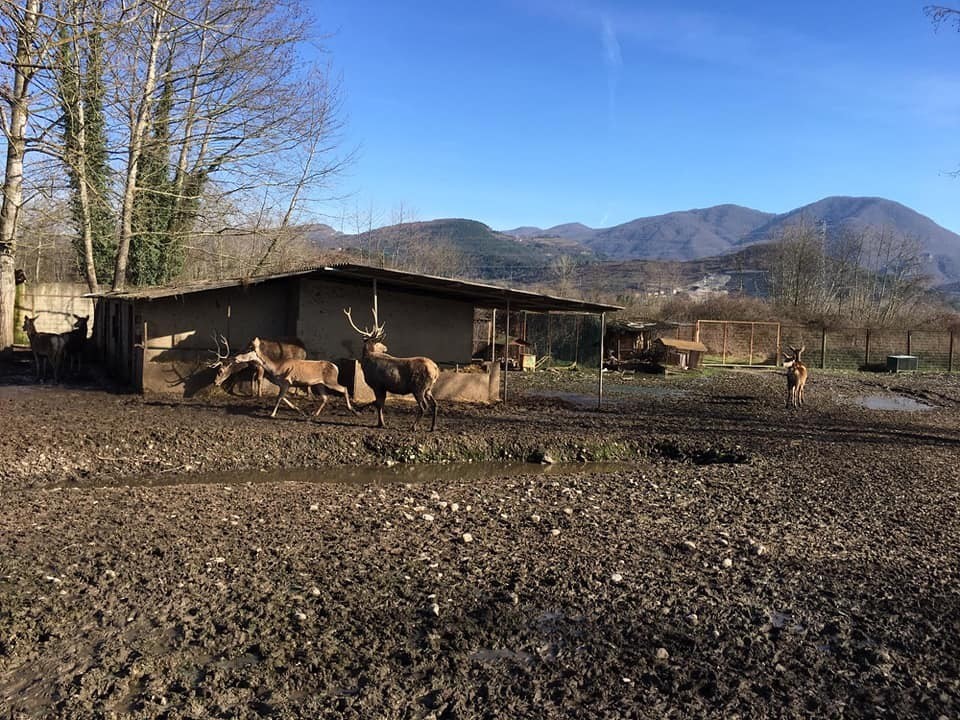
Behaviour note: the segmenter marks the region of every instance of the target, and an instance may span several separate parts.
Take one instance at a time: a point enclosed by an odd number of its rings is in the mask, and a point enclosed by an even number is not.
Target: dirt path
[[[412,407],[388,407],[388,431],[374,431],[372,411],[356,418],[337,405],[316,423],[289,414],[270,422],[267,403],[225,396],[174,402],[73,387],[34,387],[19,375],[0,377],[0,494],[0,717],[301,718],[848,717],[957,717],[960,712],[960,414],[960,381],[947,377],[813,375],[801,414],[783,410],[783,377],[742,373],[686,378],[608,378],[605,410],[584,409],[594,377],[543,373],[510,382],[525,395],[504,407],[443,406],[438,433],[411,434]],[[378,467],[425,462],[448,464],[428,481],[306,482],[307,477],[277,475],[276,468]],[[484,479],[466,476],[461,462],[521,460],[546,454],[557,460],[625,460],[599,473],[574,465],[545,474],[495,473]],[[907,397],[936,406],[924,412],[869,411],[861,401],[874,395]]]

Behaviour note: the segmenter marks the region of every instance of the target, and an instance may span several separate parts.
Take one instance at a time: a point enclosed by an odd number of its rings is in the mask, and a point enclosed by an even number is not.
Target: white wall
[[[23,315],[37,316],[37,331],[61,333],[71,330],[75,321],[73,315],[90,316],[89,327],[93,326],[93,300],[82,296],[89,291],[85,284],[69,283],[25,283],[20,287],[16,309],[19,320],[16,329],[20,330]]]

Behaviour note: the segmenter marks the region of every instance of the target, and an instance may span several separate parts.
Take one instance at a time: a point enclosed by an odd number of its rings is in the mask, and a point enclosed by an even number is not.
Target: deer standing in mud
[[[85,316],[74,315],[75,322],[72,330],[66,333],[60,333],[65,340],[64,355],[64,361],[67,363],[68,369],[71,373],[79,373],[82,362],[82,358],[88,334],[88,327],[89,315]]]
[[[231,358],[229,352],[229,346],[223,337],[218,339],[215,335],[214,339],[217,343],[217,360],[207,366],[219,370],[214,384],[220,386],[232,375],[248,367],[253,367],[256,374],[255,378],[256,396],[262,398],[262,385],[266,367],[262,363],[255,361],[237,361],[237,358]],[[274,339],[258,338],[261,353],[275,363],[280,363],[287,360],[305,360],[307,356],[305,345],[300,338],[291,337]],[[247,354],[253,351],[252,341],[243,349],[242,354]],[[220,353],[220,345],[221,339],[227,348],[226,354]]]
[[[37,332],[35,323],[38,317],[31,318],[25,315],[22,329],[27,334],[34,358],[36,379],[39,383],[45,373],[45,368],[48,363],[52,370],[54,382],[58,382],[60,365],[63,358],[64,350],[67,342],[64,335],[46,332]]]
[[[784,353],[784,361],[783,365],[787,370],[787,407],[799,408],[803,406],[803,395],[804,387],[808,377],[807,367],[801,361],[801,356],[805,349],[805,345],[798,349],[790,346],[793,356]]]
[[[281,389],[271,417],[275,417],[281,402],[303,414],[307,414],[285,397],[291,388],[302,388],[311,391],[321,398],[321,404],[314,413],[315,418],[324,409],[328,401],[328,390],[343,395],[348,410],[355,413],[350,401],[348,389],[338,382],[338,367],[329,361],[298,359],[286,359],[278,362],[271,359],[264,351],[263,341],[256,337],[251,341],[252,350],[233,357],[233,364],[243,364],[252,363],[257,365],[270,375],[271,379]],[[230,373],[228,366],[222,366],[214,382],[219,386]]]
[[[418,413],[413,425],[414,430],[427,409],[432,409],[431,431],[435,430],[438,410],[437,403],[433,396],[432,389],[439,376],[439,367],[432,359],[425,357],[398,358],[387,354],[387,347],[382,343],[385,338],[384,325],[378,323],[377,312],[373,311],[374,329],[360,330],[352,320],[351,309],[347,308],[344,312],[352,328],[363,337],[363,349],[360,363],[366,382],[374,392],[378,419],[377,428],[384,428],[384,407],[387,393],[414,395],[418,406]]]

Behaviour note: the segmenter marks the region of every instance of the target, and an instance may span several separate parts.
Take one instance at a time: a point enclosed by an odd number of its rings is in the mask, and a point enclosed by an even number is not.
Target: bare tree
[[[225,229],[215,226],[222,215],[202,216],[205,211],[225,206],[259,209],[242,213],[268,240],[252,269],[266,268],[286,235],[284,229],[300,221],[304,204],[320,199],[330,179],[351,156],[336,152],[339,138],[339,89],[328,67],[303,60],[302,47],[314,41],[311,21],[297,0],[265,2],[218,0],[198,0],[121,3],[114,0],[59,0],[57,24],[70,51],[61,58],[59,83],[50,83],[47,91],[59,101],[72,131],[60,146],[48,140],[45,149],[80,176],[87,167],[83,88],[94,68],[82,62],[83,49],[95,38],[102,38],[103,105],[114,164],[116,197],[116,254],[113,265],[113,288],[120,289],[129,281],[150,282],[152,277],[175,275],[184,247],[200,236]],[[162,266],[157,273],[141,271],[153,253]],[[78,182],[80,193],[90,184]]]
[[[3,196],[0,205],[0,351],[5,350],[13,345],[15,293],[15,261],[18,217],[23,201],[24,158],[27,144],[27,128],[29,117],[30,85],[39,67],[42,42],[38,35],[41,5],[40,0],[24,0],[22,7],[4,1],[3,25],[0,31],[0,42],[7,46],[5,50],[12,61],[9,66],[11,81],[9,85],[0,89],[0,95],[5,106],[0,120],[0,124],[6,143],[6,159],[3,181]]]

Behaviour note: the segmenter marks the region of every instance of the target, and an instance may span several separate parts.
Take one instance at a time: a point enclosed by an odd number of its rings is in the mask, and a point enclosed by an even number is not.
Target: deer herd
[[[349,411],[357,413],[351,404],[349,389],[339,383],[338,368],[334,363],[323,360],[307,360],[304,343],[298,338],[270,339],[255,337],[241,353],[231,356],[228,341],[221,336],[214,338],[217,344],[216,359],[207,366],[217,371],[213,384],[220,386],[235,373],[250,367],[255,368],[257,395],[261,395],[261,380],[265,373],[280,389],[271,417],[275,417],[281,402],[305,415],[301,409],[286,397],[291,388],[302,389],[320,397],[321,401],[313,416],[318,416],[328,403],[328,391],[342,396]],[[398,358],[388,354],[385,344],[385,324],[379,323],[375,309],[373,314],[374,330],[357,328],[348,307],[344,312],[350,324],[363,338],[363,350],[360,364],[366,382],[374,393],[378,428],[385,427],[383,412],[387,394],[413,395],[418,404],[418,414],[412,426],[415,430],[426,410],[432,411],[431,431],[436,429],[438,407],[431,391],[439,376],[439,368],[433,360],[425,357]]]
[[[215,336],[217,358],[206,367],[217,370],[213,384],[220,386],[237,372],[250,368],[254,370],[256,395],[262,397],[262,382],[265,375],[280,388],[271,417],[275,417],[282,403],[306,416],[287,396],[291,389],[303,390],[321,398],[313,417],[318,416],[327,405],[329,393],[342,396],[348,410],[358,412],[350,402],[350,390],[339,382],[338,367],[330,361],[307,359],[307,351],[303,341],[295,337],[267,338],[255,337],[239,354],[231,355],[228,341],[222,336]],[[384,410],[387,394],[412,395],[417,402],[417,415],[412,427],[416,429],[425,412],[431,412],[431,430],[436,430],[438,406],[432,390],[440,375],[438,364],[428,357],[397,357],[387,354],[385,324],[378,322],[377,311],[373,309],[373,327],[361,329],[354,323],[350,307],[343,311],[350,326],[361,336],[363,345],[360,365],[365,381],[373,392],[378,428],[385,427]],[[71,331],[63,333],[38,332],[35,317],[24,316],[23,329],[28,336],[34,359],[37,382],[44,380],[48,367],[56,383],[64,362],[73,373],[79,371],[87,337],[89,316],[73,315],[75,322]],[[802,409],[808,371],[801,358],[805,348],[789,346],[789,352],[782,353],[787,382],[786,407]]]
[[[54,382],[59,382],[60,367],[66,362],[68,371],[76,373],[80,370],[83,353],[87,337],[89,316],[74,315],[74,324],[70,331],[62,333],[39,332],[36,328],[37,317],[24,316],[23,331],[27,334],[34,360],[36,379],[39,383],[44,379],[48,368],[52,374]]]

